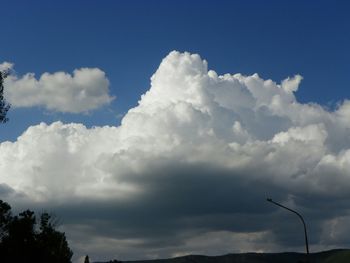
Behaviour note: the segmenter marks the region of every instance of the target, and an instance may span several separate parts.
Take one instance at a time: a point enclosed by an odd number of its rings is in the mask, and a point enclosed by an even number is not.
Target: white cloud
[[[311,231],[313,245],[332,245],[333,239],[321,240],[317,233],[327,238],[326,222],[348,214],[348,208],[339,204],[350,201],[350,169],[349,102],[345,101],[335,112],[328,111],[316,104],[300,104],[294,95],[302,78],[298,75],[279,84],[271,80],[263,80],[257,74],[246,76],[239,74],[218,76],[199,56],[173,51],[165,58],[151,79],[151,88],[140,100],[138,106],[129,110],[118,127],[97,127],[89,129],[80,124],[65,124],[58,122],[48,125],[43,123],[29,128],[14,142],[3,142],[0,146],[0,184],[6,184],[6,196],[16,192],[19,196],[12,201],[19,205],[24,199],[31,200],[35,204],[46,205],[66,215],[68,233],[78,254],[85,253],[81,237],[77,233],[82,224],[90,227],[83,234],[97,240],[109,240],[109,244],[119,244],[120,250],[111,245],[109,255],[123,255],[123,259],[141,257],[148,252],[152,255],[167,256],[188,251],[201,251],[209,247],[223,253],[220,248],[232,249],[225,244],[230,232],[241,237],[252,232],[258,239],[240,243],[245,250],[248,245],[260,250],[272,250],[277,247],[300,248],[293,241],[297,239],[298,234],[279,220],[284,214],[274,213],[270,206],[263,207],[264,198],[270,194],[282,201],[287,201],[306,212],[310,221],[314,220],[315,227]],[[209,236],[215,243],[199,244],[195,236]],[[91,242],[88,247],[97,256],[99,248]],[[320,210],[325,201],[329,206],[321,215]],[[72,81],[81,83],[76,72]],[[289,234],[287,242],[283,238],[285,231]],[[63,78],[68,78],[64,73],[57,74]],[[282,229],[276,230],[276,225],[282,225]],[[227,238],[218,238],[223,232]]]
[[[283,80],[281,85],[282,87],[285,91],[290,93],[295,92],[297,91],[303,76],[297,75],[292,78],[290,78],[288,77],[287,79]]]
[[[11,70],[13,68],[14,64],[9,62],[6,62],[6,61],[0,64],[0,71],[9,70]]]
[[[74,70],[72,75],[64,72],[44,73],[37,79],[33,73],[28,73],[22,76],[10,75],[6,80],[5,96],[13,107],[29,107],[38,106],[43,107],[49,110],[63,112],[76,113],[87,112],[98,108],[110,103],[115,98],[109,95],[109,82],[104,72],[97,68],[83,68]],[[0,67],[12,68],[13,65],[6,62]]]

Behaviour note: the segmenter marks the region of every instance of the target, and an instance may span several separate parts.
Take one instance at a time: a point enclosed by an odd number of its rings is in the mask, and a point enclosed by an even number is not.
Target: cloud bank
[[[97,68],[82,68],[73,70],[73,74],[62,72],[48,73],[44,73],[37,79],[34,73],[28,73],[22,76],[18,76],[14,74],[10,75],[5,81],[6,88],[5,91],[5,96],[13,107],[31,107],[36,106],[43,107],[51,111],[55,111],[67,113],[82,113],[94,110],[110,103],[115,98],[109,95],[109,82],[104,72]],[[12,69],[14,65],[8,62],[0,63],[0,69]]]
[[[118,127],[96,127],[89,129],[82,124],[44,123],[30,127],[14,142],[0,143],[0,196],[21,207],[29,203],[40,208],[47,207],[63,217],[65,229],[77,256],[87,254],[99,260],[113,258],[124,259],[168,257],[189,253],[218,254],[242,251],[270,251],[303,249],[303,238],[298,219],[266,203],[265,198],[269,196],[299,210],[305,217],[309,225],[311,248],[315,250],[350,245],[350,230],[346,222],[349,217],[350,185],[350,101],[345,100],[336,110],[330,111],[317,104],[301,104],[294,95],[303,77],[296,75],[279,83],[261,78],[257,75],[228,74],[220,75],[208,68],[207,62],[198,55],[173,51],[164,59],[151,79],[151,87],[141,98],[137,107],[129,110]]]

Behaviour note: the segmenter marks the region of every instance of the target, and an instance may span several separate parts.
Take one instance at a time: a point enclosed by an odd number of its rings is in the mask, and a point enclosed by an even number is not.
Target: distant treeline
[[[221,256],[213,256],[191,255],[167,259],[148,260],[130,261],[122,261],[94,262],[97,263],[121,263],[119,262],[128,263],[350,263],[350,250],[344,249],[335,249],[337,250],[332,250],[315,253],[310,253],[309,261],[304,253],[285,252],[287,253],[251,253],[229,254]]]

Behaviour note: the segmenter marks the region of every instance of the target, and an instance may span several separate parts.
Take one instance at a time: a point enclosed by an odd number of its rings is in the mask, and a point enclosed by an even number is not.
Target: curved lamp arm
[[[267,201],[272,203],[289,211],[295,214],[299,217],[302,222],[304,229],[305,242],[306,248],[307,257],[309,257],[309,249],[308,238],[307,234],[306,225],[304,220],[300,213],[299,213],[296,211],[285,206],[274,201],[270,198],[267,198]]]

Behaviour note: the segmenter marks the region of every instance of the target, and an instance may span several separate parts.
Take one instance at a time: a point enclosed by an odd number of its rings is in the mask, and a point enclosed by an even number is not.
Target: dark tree
[[[39,224],[37,222],[34,212],[27,210],[16,216],[11,216],[11,208],[7,203],[0,200],[0,229],[1,233],[0,246],[0,262],[5,262],[48,263],[71,263],[71,258],[73,254],[69,247],[64,233],[60,232],[55,229],[55,220],[47,213],[41,214]]]
[[[64,233],[55,230],[56,224],[52,217],[47,213],[43,213],[40,218],[40,232],[37,234],[38,238],[39,247],[42,252],[43,250],[41,262],[52,262],[67,263],[71,262],[71,258],[73,254],[69,247]]]
[[[87,254],[84,261],[84,263],[90,263],[89,258],[89,256]]]
[[[1,244],[3,239],[8,235],[9,225],[11,221],[12,216],[11,215],[11,207],[7,203],[0,200],[0,244]]]
[[[4,97],[4,87],[3,82],[4,84],[4,80],[8,75],[8,71],[0,71],[0,123],[4,123],[8,121],[7,114],[7,113],[10,108],[10,104],[8,103],[7,102]]]
[[[8,234],[3,241],[4,246],[6,250],[5,255],[16,262],[20,262],[25,260],[29,260],[33,261],[35,256],[36,251],[35,232],[35,226],[36,220],[34,212],[27,210],[12,218],[9,224]]]

